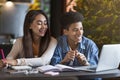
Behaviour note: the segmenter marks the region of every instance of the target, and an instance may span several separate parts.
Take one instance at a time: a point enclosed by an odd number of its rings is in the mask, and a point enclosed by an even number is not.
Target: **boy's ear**
[[[68,32],[65,28],[63,31],[64,36],[65,35],[69,34],[68,33]]]

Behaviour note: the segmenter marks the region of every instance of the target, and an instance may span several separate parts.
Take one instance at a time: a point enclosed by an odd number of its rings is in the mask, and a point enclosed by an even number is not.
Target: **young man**
[[[77,12],[68,12],[64,14],[61,19],[61,24],[63,28],[64,35],[59,37],[58,39],[58,43],[53,56],[51,60],[51,65],[62,64],[70,66],[78,66],[93,65],[97,65],[98,61],[98,48],[94,42],[90,39],[86,38],[87,37],[83,36],[84,31],[83,30],[83,26],[82,24],[83,18],[82,14],[81,14]]]
[[[70,66],[82,66],[93,65],[97,65],[98,63],[98,48],[94,42],[90,39],[89,39],[84,36],[83,35],[84,31],[83,30],[83,26],[82,24],[83,18],[82,14],[81,14],[77,12],[68,12],[64,14],[61,19],[61,24],[63,28],[64,35],[59,37],[58,39],[58,43],[53,56],[51,60],[51,65],[62,64]],[[97,78],[95,79],[91,79],[94,80],[101,80],[101,78]]]

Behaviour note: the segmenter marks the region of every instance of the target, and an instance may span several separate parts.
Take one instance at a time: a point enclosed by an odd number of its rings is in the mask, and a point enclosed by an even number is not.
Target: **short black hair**
[[[63,29],[68,29],[69,27],[69,25],[73,24],[71,23],[82,22],[84,18],[82,14],[78,12],[74,12],[70,11],[71,12],[67,12],[62,15],[60,21],[61,25]]]

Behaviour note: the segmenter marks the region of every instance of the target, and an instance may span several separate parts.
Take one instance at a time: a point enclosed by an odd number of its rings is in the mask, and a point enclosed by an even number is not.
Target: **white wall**
[[[23,36],[23,25],[26,12],[27,14],[28,4],[24,3],[16,3],[15,2],[14,7],[10,8],[11,7],[8,8],[4,6],[3,5],[0,9],[0,34],[6,33],[7,34],[14,34],[16,38],[17,37]]]

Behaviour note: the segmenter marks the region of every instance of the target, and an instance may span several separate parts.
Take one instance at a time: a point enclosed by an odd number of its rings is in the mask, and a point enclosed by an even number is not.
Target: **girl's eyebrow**
[[[41,20],[37,20],[37,22],[43,22]]]
[[[43,20],[37,20],[37,22],[43,22],[48,20],[41,21]]]

